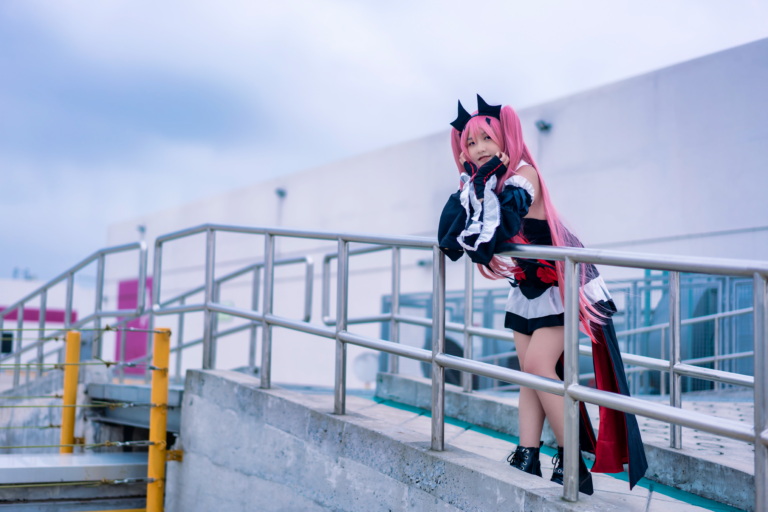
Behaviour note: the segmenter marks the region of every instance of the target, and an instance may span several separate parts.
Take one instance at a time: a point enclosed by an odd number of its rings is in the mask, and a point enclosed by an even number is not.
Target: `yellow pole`
[[[164,506],[166,451],[167,405],[169,377],[170,329],[160,327],[154,336],[153,351],[153,365],[156,369],[152,373],[151,401],[153,405],[150,414],[150,426],[149,439],[154,443],[149,447],[148,478],[154,480],[147,486],[147,512],[163,512]]]
[[[69,331],[66,336],[66,352],[64,374],[63,406],[71,406],[76,404],[79,372],[80,346],[80,340],[81,336],[79,332]],[[62,411],[62,418],[60,444],[65,445],[70,445],[74,444],[74,433],[75,425],[76,407],[64,407]],[[62,446],[59,453],[73,453],[73,446]]]

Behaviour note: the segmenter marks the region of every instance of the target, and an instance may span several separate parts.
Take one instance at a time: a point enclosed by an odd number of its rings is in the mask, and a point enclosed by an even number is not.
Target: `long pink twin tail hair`
[[[503,189],[504,183],[508,178],[516,174],[515,170],[522,159],[533,167],[539,176],[540,196],[534,200],[543,201],[546,219],[551,231],[553,246],[566,247],[582,247],[580,241],[564,226],[560,216],[551,201],[548,190],[532,155],[524,142],[522,129],[519,117],[511,106],[504,106],[501,111],[501,121],[492,117],[480,116],[471,118],[461,134],[454,128],[451,132],[451,142],[454,158],[460,174],[465,171],[460,162],[460,153],[468,154],[467,138],[471,134],[474,140],[482,128],[491,138],[510,157],[510,164],[507,171],[498,181],[496,188],[497,195]],[[494,280],[513,277],[513,270],[516,266],[509,260],[495,255],[489,264],[491,273],[482,265],[477,265],[480,272],[484,277]],[[604,323],[604,316],[589,301],[580,287],[579,294],[579,311],[585,333],[593,337],[588,322]],[[564,283],[564,262],[556,261],[556,271],[559,283]],[[580,270],[581,287],[585,284],[586,278],[583,264]],[[564,286],[559,286],[559,293],[564,304]]]

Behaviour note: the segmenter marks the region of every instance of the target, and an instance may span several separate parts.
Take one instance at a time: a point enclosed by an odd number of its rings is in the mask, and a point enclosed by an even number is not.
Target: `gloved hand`
[[[473,182],[476,195],[479,201],[484,198],[484,191],[486,182],[493,175],[501,176],[506,172],[507,168],[500,158],[496,156],[494,156],[477,170],[473,177]]]

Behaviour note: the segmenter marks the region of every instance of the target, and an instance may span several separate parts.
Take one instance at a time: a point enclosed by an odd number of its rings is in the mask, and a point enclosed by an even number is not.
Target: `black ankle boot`
[[[507,461],[514,467],[527,473],[542,477],[541,468],[539,458],[539,447],[527,447],[517,446],[516,450],[508,456]]]
[[[580,454],[579,455],[579,491],[584,494],[591,495],[593,494],[593,487],[591,474]],[[563,485],[563,478],[564,474],[563,469],[563,448],[558,446],[558,452],[553,458],[552,462],[555,466],[552,474],[551,481],[561,485]]]

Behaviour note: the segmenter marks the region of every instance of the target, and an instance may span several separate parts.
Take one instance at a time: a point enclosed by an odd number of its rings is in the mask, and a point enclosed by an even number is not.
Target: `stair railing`
[[[419,237],[399,237],[306,231],[277,228],[256,228],[207,224],[160,237],[155,242],[153,301],[152,315],[169,315],[200,311],[204,312],[203,356],[202,368],[212,369],[215,365],[215,314],[222,313],[260,323],[262,328],[261,388],[271,388],[272,327],[281,327],[335,340],[334,414],[344,414],[346,397],[346,346],[351,344],[432,364],[431,449],[438,451],[444,450],[444,404],[445,368],[452,369],[565,396],[564,499],[578,501],[578,400],[671,423],[671,447],[680,449],[682,426],[755,444],[755,510],[768,512],[768,330],[768,262],[643,254],[561,247],[519,246],[504,256],[563,261],[565,265],[565,345],[565,379],[561,382],[470,359],[445,354],[445,328],[483,336],[510,336],[497,331],[472,327],[465,316],[465,326],[447,324],[445,317],[445,258],[434,239]],[[670,406],[589,388],[578,383],[578,356],[591,354],[590,347],[579,347],[578,313],[579,265],[591,264],[669,271],[670,286],[669,360],[626,354],[625,363],[671,374]],[[753,280],[754,377],[684,364],[680,360],[681,319],[680,272],[693,272],[749,278]],[[357,318],[348,318],[349,258],[364,251],[350,250],[351,242],[393,249],[432,250],[433,313],[431,319],[400,316],[395,308],[391,314]],[[275,237],[335,241],[339,247],[334,257],[324,259],[324,270],[331,258],[337,259],[336,300],[335,321],[331,319],[329,306],[330,272],[324,280],[323,326],[273,314]],[[214,270],[215,232],[263,235],[265,239],[263,292],[264,300],[260,309],[246,309],[223,305],[217,301]],[[199,233],[206,233],[206,268],[202,302],[170,306],[160,302],[163,244]],[[717,382],[725,382],[755,388],[755,426],[681,409],[680,377],[684,375]],[[349,332],[349,324],[394,321],[432,328],[432,351]],[[393,275],[400,276],[400,261],[397,250],[393,254]],[[474,271],[468,263],[465,270]],[[393,278],[393,289],[399,289]]]
[[[14,368],[13,387],[19,386],[20,380],[20,365],[23,354],[33,349],[37,349],[36,360],[38,371],[38,377],[42,375],[44,359],[52,353],[61,352],[64,347],[59,347],[51,353],[44,352],[45,344],[60,337],[69,330],[77,330],[92,322],[94,332],[100,332],[102,319],[113,317],[121,318],[112,326],[119,326],[144,313],[146,282],[147,260],[147,247],[145,242],[141,241],[102,249],[97,251],[34,291],[0,312],[0,331],[2,331],[5,318],[17,311],[17,322],[14,351],[1,357],[0,362],[13,359],[16,364]],[[105,262],[107,255],[138,250],[138,288],[137,307],[134,309],[103,311]],[[75,274],[95,261],[97,264],[94,313],[72,322],[74,285]],[[66,283],[64,326],[46,335],[46,313],[49,291],[62,282]],[[30,331],[37,333],[37,338],[34,342],[24,345],[24,311],[26,306],[33,300],[39,300],[39,314],[38,327]],[[97,341],[92,353],[96,356],[101,356],[101,343]]]

